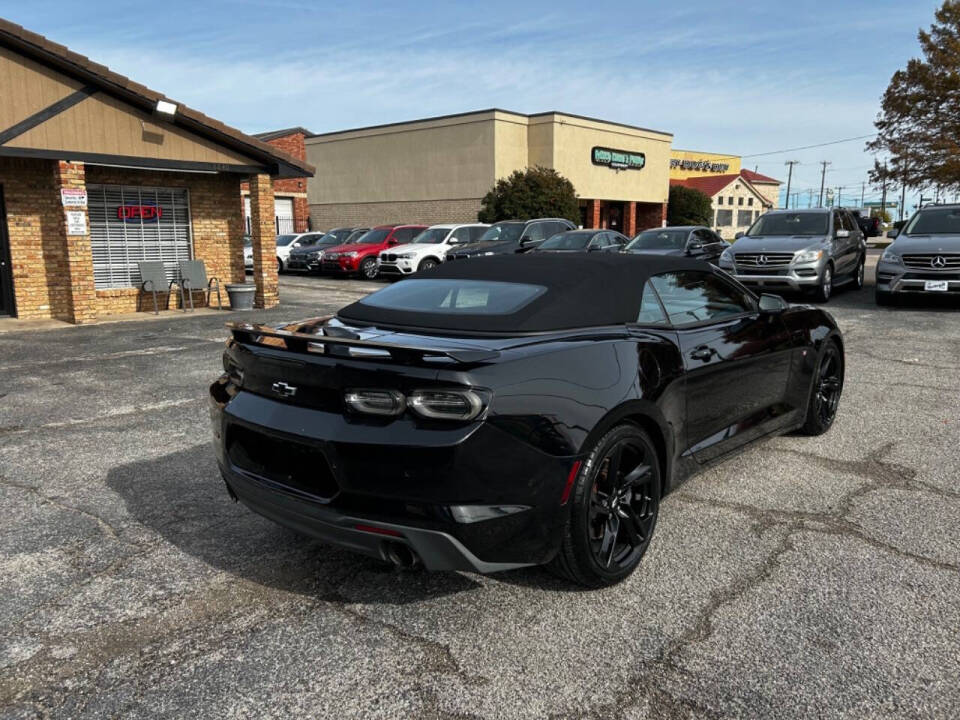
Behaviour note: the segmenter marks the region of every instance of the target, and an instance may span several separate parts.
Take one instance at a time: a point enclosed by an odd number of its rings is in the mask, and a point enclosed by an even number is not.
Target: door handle
[[[702,345],[695,348],[690,352],[689,356],[693,359],[704,361],[708,361],[716,354],[718,355],[717,351],[713,348],[705,345]]]

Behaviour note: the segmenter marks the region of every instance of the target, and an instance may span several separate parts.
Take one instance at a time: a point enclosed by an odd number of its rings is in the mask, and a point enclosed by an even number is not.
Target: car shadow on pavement
[[[399,572],[387,563],[338,548],[301,535],[258,516],[243,505],[230,501],[208,442],[182,451],[118,466],[109,471],[106,484],[121,497],[132,519],[166,543],[214,568],[272,588],[314,597],[347,599],[351,602],[402,604],[451,595],[475,588],[479,583],[466,573]]]

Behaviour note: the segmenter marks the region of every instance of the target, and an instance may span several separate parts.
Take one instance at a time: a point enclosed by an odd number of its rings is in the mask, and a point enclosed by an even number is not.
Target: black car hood
[[[518,241],[488,241],[486,242],[475,242],[461,248],[452,249],[448,252],[458,255],[470,255],[483,254],[489,252],[499,254],[501,253],[514,252],[520,247]]]
[[[651,254],[665,256],[686,256],[686,251],[678,249],[632,249],[627,251],[632,254]]]

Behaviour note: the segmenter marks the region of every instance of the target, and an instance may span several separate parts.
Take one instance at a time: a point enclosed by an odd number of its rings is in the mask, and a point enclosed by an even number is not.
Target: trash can
[[[231,309],[236,310],[253,310],[255,292],[256,288],[254,284],[243,283],[241,284],[226,284],[226,290],[229,298]]]

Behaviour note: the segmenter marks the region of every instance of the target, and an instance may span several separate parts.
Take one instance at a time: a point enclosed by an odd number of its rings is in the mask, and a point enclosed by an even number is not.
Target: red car
[[[342,274],[355,274],[364,279],[374,279],[378,273],[377,257],[383,249],[410,242],[427,226],[421,225],[381,225],[375,227],[352,243],[333,247],[324,251],[321,268],[323,273]]]

